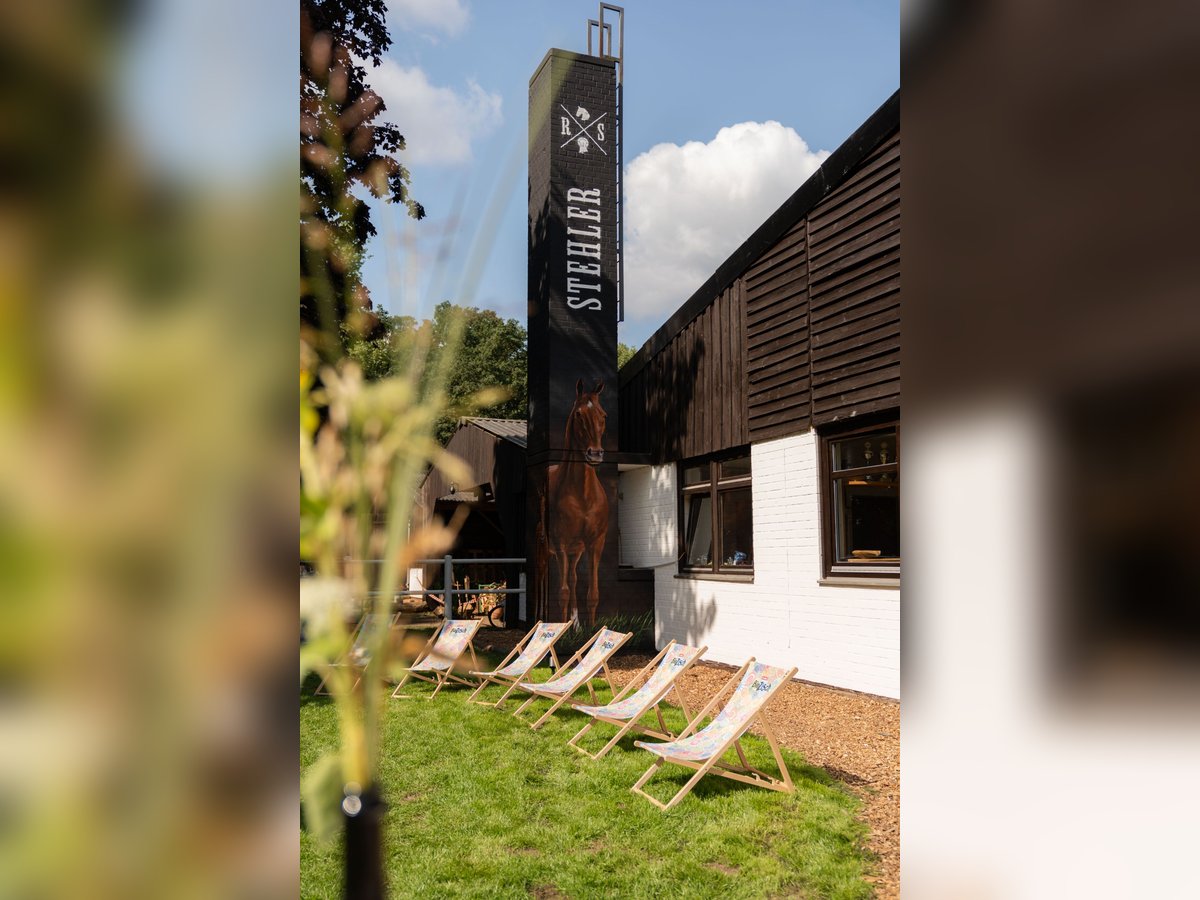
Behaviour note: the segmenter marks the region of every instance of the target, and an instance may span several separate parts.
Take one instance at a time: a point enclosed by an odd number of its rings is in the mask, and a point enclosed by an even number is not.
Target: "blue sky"
[[[625,9],[626,321],[619,327],[619,340],[639,346],[794,189],[899,86],[899,8],[895,2],[689,2],[626,0]],[[429,214],[420,224],[407,220],[398,208],[381,206],[374,215],[381,232],[370,248],[363,276],[377,305],[420,316],[442,298],[487,308],[524,322],[526,307],[526,146],[528,80],[549,48],[585,51],[587,19],[597,17],[597,3],[578,0],[517,0],[507,3],[460,0],[392,0],[388,20],[394,43],[383,68],[370,77],[409,141],[404,159],[412,174],[412,192]]]
[[[899,6],[897,2],[776,0],[746,2],[626,0],[625,7],[626,321],[619,327],[619,340],[639,346],[739,244],[899,86]],[[369,245],[363,276],[377,306],[421,316],[443,298],[526,320],[526,153],[528,80],[548,49],[586,50],[586,21],[598,15],[596,0],[389,0],[388,24],[395,42],[382,67],[368,75],[410,143],[402,158],[412,173],[411,190],[429,215],[415,223],[398,207],[374,204],[379,236]],[[285,151],[294,165],[297,7],[294,0],[157,1],[139,19],[132,44],[123,55],[124,111],[139,134],[149,163],[186,176],[219,176],[229,189],[257,180]]]

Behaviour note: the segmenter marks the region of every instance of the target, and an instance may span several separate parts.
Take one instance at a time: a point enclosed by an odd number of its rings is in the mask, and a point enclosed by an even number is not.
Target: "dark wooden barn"
[[[438,470],[432,468],[421,486],[418,502],[424,522],[435,516],[446,522],[462,507],[468,511],[451,552],[456,558],[524,558],[526,443],[526,421],[468,417],[463,419],[446,448],[467,464],[470,474],[465,483],[452,483]],[[473,584],[503,581],[516,588],[521,566],[471,566],[466,572]],[[429,587],[436,574],[431,571],[423,584]]]

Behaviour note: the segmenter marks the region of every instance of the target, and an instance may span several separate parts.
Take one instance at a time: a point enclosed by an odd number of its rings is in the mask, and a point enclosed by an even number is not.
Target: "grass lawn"
[[[790,795],[707,776],[677,808],[664,813],[628,790],[654,758],[632,745],[632,734],[597,762],[565,745],[587,718],[564,707],[536,733],[508,714],[519,705],[508,700],[505,712],[466,703],[467,689],[447,687],[430,703],[431,684],[411,681],[404,690],[419,699],[390,699],[380,776],[387,812],[384,855],[389,888],[393,897],[523,898],[528,897],[867,897],[872,889],[862,879],[870,862],[861,844],[865,828],[853,819],[859,803],[843,786],[790,750],[783,751],[797,790]],[[301,830],[302,897],[334,899],[341,897],[341,845],[322,847]],[[328,698],[311,696],[315,681],[307,682],[301,701],[301,764],[306,767],[338,742],[334,705]],[[693,771],[667,764],[646,790],[665,802]],[[751,765],[773,772],[773,760],[765,740],[750,736],[742,741]],[[594,752],[615,732],[601,723],[583,741]],[[684,726],[681,713],[669,707],[668,724],[677,732]],[[546,710],[550,701],[538,700],[525,714]],[[493,700],[501,689],[488,688]]]

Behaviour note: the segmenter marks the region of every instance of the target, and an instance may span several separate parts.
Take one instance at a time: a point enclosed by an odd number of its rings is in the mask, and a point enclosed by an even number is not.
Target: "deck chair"
[[[437,684],[437,688],[427,699],[432,700],[442,688],[452,681],[472,687],[474,683],[454,673],[455,666],[465,651],[470,650],[473,667],[477,668],[478,664],[472,642],[481,623],[479,619],[465,620],[446,620],[431,636],[393,692],[391,697],[410,697],[399,692],[411,677]]]
[[[635,741],[635,746],[645,749],[658,757],[631,789],[664,810],[672,809],[708,773],[782,792],[792,792],[794,787],[772,731],[762,711],[776,692],[792,678],[797,669],[784,670],[756,662],[752,657],[721,689],[676,740],[659,744]],[[756,719],[760,721],[782,778],[778,779],[749,765],[738,741]],[[666,761],[697,770],[696,774],[665,804],[643,791],[643,787]],[[719,714],[705,728],[695,731],[720,698],[736,682],[737,686]],[[736,750],[741,766],[729,765],[720,759],[731,746]]]
[[[593,703],[597,700],[590,682],[602,668],[611,692],[612,682],[606,661],[632,636],[632,632],[620,633],[602,627],[599,632],[576,652],[560,669],[557,675],[543,683],[519,681],[517,687],[530,693],[530,697],[512,714],[516,717],[538,697],[542,697],[554,700],[553,705],[535,722],[530,727],[536,730],[542,726],[547,719],[581,687],[586,685]]]
[[[610,703],[603,706],[572,704],[573,708],[593,718],[567,743],[578,751],[594,759],[600,759],[631,730],[667,740],[676,736],[666,727],[659,704],[673,688],[688,723],[691,719],[686,704],[676,685],[677,679],[701,658],[708,646],[695,648],[672,641],[634,677]],[[577,742],[600,721],[619,727],[618,732],[596,753],[590,753]],[[656,731],[640,724],[640,720],[652,707],[655,711],[661,731]],[[635,692],[630,693],[644,678],[644,682]]]
[[[556,669],[561,668],[553,646],[572,623],[547,623],[539,621],[534,627],[513,649],[496,668],[488,672],[472,671],[471,674],[484,679],[468,699],[472,703],[499,708],[516,687],[518,682],[523,678],[549,654]],[[503,684],[509,684],[508,690],[494,703],[474,699],[490,684]]]
[[[354,668],[357,676],[351,688],[352,691],[360,682],[370,658],[368,643],[373,630],[378,627],[377,623],[385,619],[390,620],[390,627],[395,627],[399,613],[390,614],[368,613],[362,619],[354,632],[350,646],[342,657],[329,665],[338,668]],[[325,689],[327,677],[323,677],[314,694],[328,696],[330,692]]]

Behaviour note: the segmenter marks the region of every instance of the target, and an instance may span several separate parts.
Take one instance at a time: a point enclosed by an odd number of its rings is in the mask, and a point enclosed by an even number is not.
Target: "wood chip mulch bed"
[[[765,713],[781,744],[804,755],[809,763],[824,769],[864,801],[860,818],[870,828],[865,847],[877,856],[871,880],[878,898],[899,898],[900,734],[900,706],[897,701],[794,681],[773,698]],[[700,662],[678,682],[688,705],[695,711],[702,707],[729,679],[735,667]],[[484,651],[506,653],[524,635],[517,630],[482,629],[475,644]],[[609,666],[618,689],[653,657],[645,653],[620,654]]]

